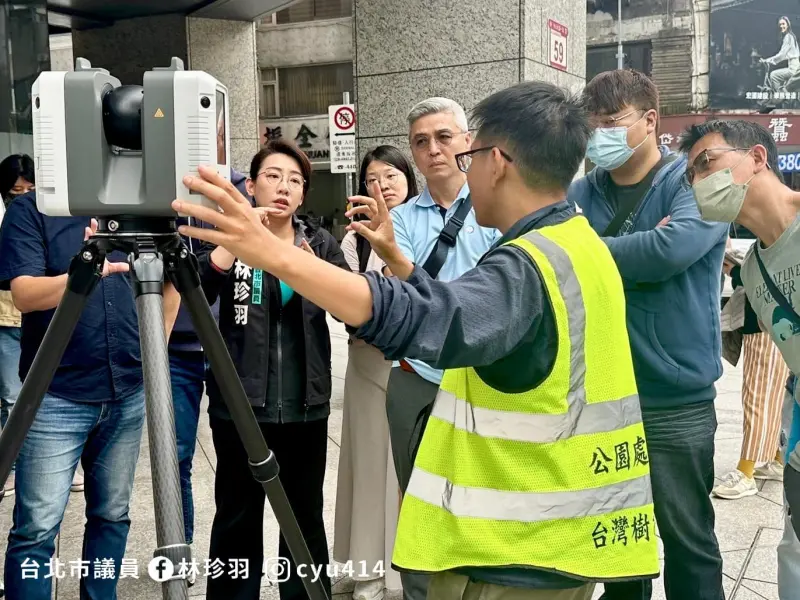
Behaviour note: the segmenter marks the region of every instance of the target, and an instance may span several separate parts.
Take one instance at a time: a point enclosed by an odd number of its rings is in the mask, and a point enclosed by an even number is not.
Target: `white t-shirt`
[[[762,277],[755,255],[755,246],[759,244],[759,254],[767,271],[780,292],[784,295],[796,312],[800,313],[800,215],[770,248],[762,248],[759,241],[755,243],[747,253],[741,271],[741,275],[751,306],[765,329],[768,331],[783,355],[785,361],[793,373],[800,374],[800,327],[794,324],[784,310],[774,299]]]
[[[340,246],[347,262],[349,266],[354,273],[360,273],[359,263],[360,263],[357,251],[357,234],[350,230],[344,237]],[[381,271],[385,265],[384,261],[378,257],[375,252],[371,249],[366,268],[367,271]]]
[[[778,303],[768,289],[760,270],[755,254],[756,245],[765,268],[778,289],[796,312],[800,315],[800,214],[775,243],[768,248],[763,248],[758,241],[751,247],[742,266],[741,275],[751,306],[761,322],[761,326],[768,332],[779,349],[789,369],[796,375],[800,375],[800,329]],[[800,470],[800,444],[789,457],[790,464]],[[800,385],[794,399],[800,402]]]

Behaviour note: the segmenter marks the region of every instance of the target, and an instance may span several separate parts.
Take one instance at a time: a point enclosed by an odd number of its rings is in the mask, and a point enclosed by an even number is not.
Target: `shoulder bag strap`
[[[796,326],[800,327],[800,317],[787,299],[778,288],[767,271],[759,254],[758,246],[760,242],[756,240],[754,249],[756,260],[765,283],[770,293],[776,301],[779,306],[784,309],[788,317]]]
[[[454,247],[456,243],[458,234],[463,226],[468,213],[472,207],[470,194],[462,202],[457,211],[453,214],[440,233],[433,250],[423,266],[423,268],[434,280],[438,275],[440,270],[445,262],[450,248]]]
[[[359,273],[365,273],[366,271],[371,252],[371,246],[368,240],[360,235],[356,234],[356,241],[357,253],[359,260]]]

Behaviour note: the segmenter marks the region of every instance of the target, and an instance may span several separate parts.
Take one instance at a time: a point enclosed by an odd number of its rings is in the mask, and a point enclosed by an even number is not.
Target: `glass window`
[[[587,47],[586,81],[589,81],[599,73],[617,69],[617,44],[612,45]],[[625,56],[625,68],[631,68],[651,76],[652,67],[651,63],[652,49],[652,42],[623,43],[623,52]]]
[[[295,23],[320,20],[340,18],[352,16],[352,0],[303,0],[288,8],[276,13],[275,23],[280,24]]]
[[[278,97],[277,69],[273,68],[270,68],[261,70],[260,118],[273,118],[279,116]]]
[[[279,116],[284,117],[323,114],[327,113],[329,104],[341,104],[344,91],[353,93],[353,66],[351,62],[327,65],[316,65],[278,69],[278,86]]]
[[[50,69],[49,37],[46,7],[44,1],[27,3],[0,3],[0,40],[2,44],[0,51],[0,160],[8,154],[22,152],[33,155],[33,143],[32,138],[33,126],[31,92],[33,84],[41,72]]]

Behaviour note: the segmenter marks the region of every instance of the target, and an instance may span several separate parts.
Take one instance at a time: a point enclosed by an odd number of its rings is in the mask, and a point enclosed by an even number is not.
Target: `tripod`
[[[58,306],[0,437],[0,482],[6,481],[87,302],[101,278],[106,255],[115,249],[128,254],[138,316],[152,475],[157,544],[154,556],[163,558],[156,569],[162,582],[163,600],[188,600],[187,576],[173,568],[182,563],[191,564],[191,552],[185,538],[167,344],[163,316],[163,287],[165,272],[175,286],[187,308],[249,459],[250,468],[256,480],[262,484],[295,564],[313,565],[313,561],[278,476],[279,466],[273,452],[268,448],[200,284],[196,261],[177,232],[175,219],[116,217],[99,220],[98,232],[88,240],[71,262],[65,292]],[[303,578],[305,589],[311,600],[328,600],[322,581]]]

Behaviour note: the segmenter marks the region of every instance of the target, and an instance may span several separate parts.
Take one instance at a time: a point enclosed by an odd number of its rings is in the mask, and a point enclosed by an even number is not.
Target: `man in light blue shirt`
[[[474,266],[500,236],[498,230],[479,227],[472,208],[464,214],[470,200],[466,176],[457,166],[455,155],[470,149],[471,139],[464,109],[454,101],[444,98],[430,98],[414,106],[408,115],[410,148],[416,165],[427,182],[422,194],[393,209],[391,215],[397,244],[407,259],[441,281],[455,280]],[[387,388],[387,412],[394,463],[401,489],[405,491],[409,481],[416,452],[442,378],[442,372],[418,360],[402,360],[392,369]],[[401,573],[405,600],[424,600],[427,594],[428,575]],[[446,235],[457,229],[457,233],[449,244],[439,239],[444,229]],[[411,273],[392,273],[403,280]],[[455,227],[456,223],[463,223],[460,228]]]

